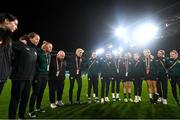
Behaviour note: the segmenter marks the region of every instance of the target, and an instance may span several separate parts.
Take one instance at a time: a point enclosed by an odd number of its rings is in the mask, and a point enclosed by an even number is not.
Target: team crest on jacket
[[[37,52],[35,52],[34,53],[37,57]]]
[[[26,46],[26,50],[30,51],[29,50],[31,49],[27,47]]]

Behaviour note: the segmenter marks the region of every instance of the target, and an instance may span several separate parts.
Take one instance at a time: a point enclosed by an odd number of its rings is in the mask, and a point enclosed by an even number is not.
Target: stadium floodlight
[[[126,33],[127,29],[123,27],[117,27],[119,28],[115,29],[115,35],[120,38],[124,38],[126,35]]]
[[[123,50],[123,47],[119,47],[118,51],[121,52],[123,52],[124,48]]]
[[[96,54],[98,55],[103,54],[105,50],[102,48],[100,48],[96,50]]]
[[[146,23],[148,24],[145,24],[137,28],[138,29],[134,32],[133,36],[133,39],[136,43],[140,44],[144,44],[149,42],[155,38],[158,32],[158,27],[155,25],[151,23]]]
[[[110,43],[107,47],[108,49],[109,47],[109,49],[113,47],[112,43],[111,45]]]
[[[115,56],[118,52],[117,50],[113,50],[112,52]]]
[[[129,47],[134,48],[132,47],[136,46],[136,43],[134,43],[129,45],[131,46]]]

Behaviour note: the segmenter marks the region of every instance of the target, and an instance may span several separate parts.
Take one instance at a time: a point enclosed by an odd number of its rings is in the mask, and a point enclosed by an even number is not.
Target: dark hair
[[[28,36],[29,40],[30,38],[34,38],[37,34],[39,36],[37,33],[33,32],[29,33]]]
[[[20,40],[24,40],[28,41],[29,39],[27,34],[26,34],[22,36],[18,39]]]
[[[18,19],[13,15],[9,13],[0,13],[0,23],[2,23],[6,20],[4,19],[8,19],[9,21],[13,21]]]

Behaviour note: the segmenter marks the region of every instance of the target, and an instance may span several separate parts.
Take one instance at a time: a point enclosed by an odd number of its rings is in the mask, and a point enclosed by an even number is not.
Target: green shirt
[[[169,75],[172,76],[180,76],[180,60],[178,59],[172,60],[174,59],[169,59],[168,70],[169,68]]]
[[[41,74],[46,75],[47,75],[49,70],[50,61],[51,55],[50,54],[46,54],[42,49],[37,49],[38,54],[36,55],[38,55],[37,66],[36,72],[39,76],[39,74],[43,75]]]

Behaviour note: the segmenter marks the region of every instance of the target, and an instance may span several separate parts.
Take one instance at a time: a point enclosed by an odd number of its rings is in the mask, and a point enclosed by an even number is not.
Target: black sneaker
[[[40,108],[41,109],[36,109],[36,113],[37,112],[45,113],[45,110],[44,110]]]
[[[35,113],[36,112],[29,112],[28,114],[30,118],[36,118],[37,117]]]
[[[157,104],[158,96],[158,94],[154,94],[153,97],[154,104]]]
[[[154,102],[152,98],[150,98],[150,103],[153,104],[154,104]]]

